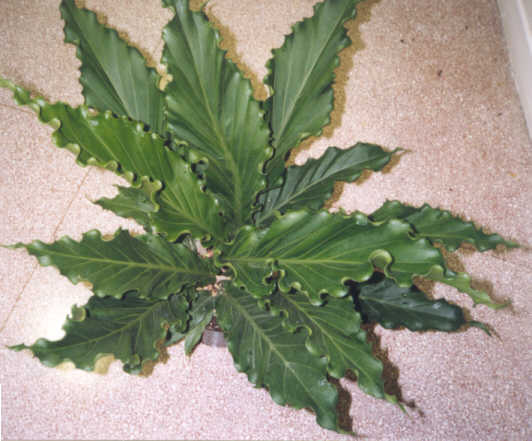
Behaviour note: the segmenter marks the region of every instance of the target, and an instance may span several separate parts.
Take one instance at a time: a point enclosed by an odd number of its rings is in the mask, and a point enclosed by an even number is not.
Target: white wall
[[[498,0],[499,8],[501,13],[503,26],[509,48],[510,58],[513,68],[514,76],[527,122],[530,136],[532,139],[532,0]]]

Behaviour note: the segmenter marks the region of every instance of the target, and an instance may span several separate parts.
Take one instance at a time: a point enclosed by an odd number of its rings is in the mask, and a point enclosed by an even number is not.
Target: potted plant
[[[30,346],[16,345],[13,350],[29,349],[45,364],[52,367],[68,360],[80,369],[93,370],[97,360],[110,353],[123,362],[124,371],[138,375],[146,364],[159,359],[162,347],[185,339],[185,350],[190,354],[214,315],[223,331],[237,367],[257,386],[267,388],[276,403],[313,410],[321,427],[341,432],[336,409],[339,393],[328,380],[354,371],[360,388],[369,395],[402,405],[384,389],[381,361],[375,357],[361,324],[374,321],[388,328],[449,331],[472,325],[489,331],[484,324],[466,319],[461,308],[442,299],[433,301],[414,285],[414,278],[419,277],[453,286],[477,303],[495,309],[505,306],[492,300],[487,293],[473,288],[468,274],[450,271],[438,246],[453,252],[464,241],[482,251],[515,244],[479,229],[446,211],[426,206],[416,207],[390,200],[372,214],[333,212],[323,209],[337,181],[355,182],[365,170],[381,171],[400,150],[388,151],[376,145],[360,142],[346,148],[330,147],[321,158],[286,167],[286,158],[306,137],[318,135],[329,122],[334,100],[332,86],[339,52],[350,43],[343,24],[355,16],[358,0],[326,0],[316,4],[313,16],[296,24],[268,64],[269,97],[261,102],[254,99],[250,83],[219,47],[220,37],[202,11],[191,11],[187,0],[162,0],[174,15],[163,31],[164,47],[162,61],[170,77],[165,86],[156,70],[147,67],[141,53],[121,39],[117,32],[100,24],[93,12],[77,7],[73,0],[62,0],[61,13],[65,23],[65,41],[77,45],[85,104],[75,108],[62,102],[52,103],[1,77],[0,86],[11,90],[18,104],[34,109],[41,121],[53,126],[56,146],[73,151],[78,164],[104,167],[130,182],[112,199],[103,198],[96,203],[120,216],[135,219],[146,231],[138,237],[120,229],[110,240],[94,229],[85,234],[80,242],[64,237],[53,243],[14,244],[11,248],[24,248],[44,265],[53,265],[74,283],[88,281],[94,294],[85,306],[75,306],[64,327],[67,335],[59,341],[40,339]],[[216,285],[216,297],[207,288]]]

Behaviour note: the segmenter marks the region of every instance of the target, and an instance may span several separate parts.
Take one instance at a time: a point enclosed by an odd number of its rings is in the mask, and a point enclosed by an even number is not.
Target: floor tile
[[[75,165],[73,155],[54,146],[50,138],[51,129],[41,124],[33,114],[11,106],[11,97],[4,90],[0,90],[0,103],[9,103],[7,107],[0,105],[0,145],[2,145],[2,154],[0,158],[0,211],[2,218],[0,225],[0,244],[8,245],[20,242],[28,243],[35,239],[50,240],[57,226],[66,212],[87,171]],[[6,319],[21,291],[31,276],[36,262],[19,251],[1,249],[0,254],[0,291],[5,302],[0,311],[0,327]]]
[[[62,236],[67,235],[77,240],[81,240],[81,235],[85,232],[94,229],[99,229],[105,235],[110,235],[120,228],[128,229],[133,233],[140,234],[144,232],[143,228],[131,219],[124,219],[108,211],[93,203],[101,198],[113,198],[117,193],[116,185],[128,186],[127,182],[109,171],[94,167],[91,167],[87,177],[73,201],[61,224],[57,230],[54,239],[56,240]]]

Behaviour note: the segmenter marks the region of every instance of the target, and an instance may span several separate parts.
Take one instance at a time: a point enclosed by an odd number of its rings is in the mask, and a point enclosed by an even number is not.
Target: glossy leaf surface
[[[124,363],[124,370],[129,373],[140,374],[144,361],[156,361],[160,355],[155,346],[165,339],[168,325],[183,328],[186,324],[186,315],[187,303],[183,295],[175,295],[165,300],[152,300],[142,299],[133,293],[128,293],[120,300],[109,297],[101,298],[93,295],[86,306],[80,308],[74,307],[72,311],[72,317],[68,318],[63,328],[66,334],[61,340],[55,341],[40,339],[30,346],[20,345],[11,348],[16,350],[29,349],[46,365],[52,367],[67,361],[73,362],[78,369],[94,370],[96,361],[103,356],[111,354]]]
[[[321,158],[311,159],[301,166],[292,166],[286,169],[283,185],[270,190],[261,197],[262,210],[255,217],[257,225],[264,226],[272,221],[276,212],[284,213],[289,210],[295,210],[303,208],[321,209],[326,201],[331,197],[336,182],[340,181],[355,182],[364,170],[379,171],[389,162],[393,153],[387,152],[377,145],[359,143],[349,149],[343,150],[333,147],[328,148]]]
[[[143,122],[149,126],[152,131],[164,135],[164,97],[158,86],[160,78],[155,70],[146,66],[144,57],[139,51],[122,40],[116,31],[99,23],[94,12],[76,7],[74,0],[63,0],[60,7],[62,17],[65,21],[65,42],[77,45],[77,57],[81,60],[80,77],[86,104],[101,111],[109,110],[118,115],[124,115]]]
[[[309,334],[305,345],[311,353],[317,356],[326,356],[328,360],[328,373],[335,378],[342,378],[348,369],[356,373],[359,387],[365,392],[377,398],[385,398],[382,374],[382,363],[373,356],[371,347],[366,340],[366,333],[360,329],[360,315],[356,312],[351,298],[344,298],[340,299],[329,297],[322,307],[312,305],[306,295],[297,292],[293,293],[284,293],[279,291],[274,294],[267,301],[276,312],[285,315],[285,325],[292,329],[305,328]]]
[[[302,210],[288,213],[273,222],[269,228],[261,230],[250,227],[242,229],[233,242],[222,250],[217,263],[230,267],[238,284],[248,288],[253,295],[259,297],[269,294],[273,289],[273,284],[268,285],[265,280],[276,271],[280,272],[279,286],[284,291],[294,288],[308,294],[313,304],[321,304],[321,294],[326,293],[338,297],[344,296],[348,290],[344,283],[349,280],[360,282],[368,280],[374,272],[375,266],[382,269],[402,286],[411,286],[413,276],[422,276],[449,284],[470,295],[476,302],[496,307],[487,294],[470,288],[470,277],[465,274],[456,274],[446,269],[444,260],[439,250],[424,239],[412,239],[410,225],[400,220],[392,220],[383,224],[375,224],[359,212],[349,216],[321,211],[317,213]]]
[[[467,242],[472,244],[480,251],[495,249],[497,245],[503,245],[507,247],[516,247],[517,244],[504,240],[499,234],[487,234],[475,227],[474,223],[464,221],[457,216],[453,216],[450,212],[433,208],[427,204],[417,208],[403,204],[398,201],[387,201],[384,205],[372,214],[371,218],[378,222],[382,222],[392,218],[398,218],[403,219],[413,225],[418,237],[425,237],[432,241],[441,243],[450,251],[455,251],[462,243]]]
[[[403,326],[413,331],[432,330],[446,331],[447,332],[456,330],[466,323],[461,307],[450,304],[445,299],[433,300],[429,299],[425,294],[414,286],[406,288],[402,288],[388,278],[382,277],[377,281],[361,284],[358,297],[362,314],[370,321],[374,321],[386,328],[395,328]]]
[[[210,291],[201,291],[194,294],[190,303],[191,307],[189,313],[191,318],[188,324],[188,328],[185,339],[185,354],[190,355],[201,339],[205,329],[210,322],[214,314],[215,299]]]
[[[94,202],[104,209],[109,210],[121,217],[127,218],[131,218],[138,222],[147,232],[151,232],[150,219],[150,215],[157,211],[157,206],[152,202],[147,194],[140,189],[132,187],[124,187],[118,186],[119,193],[113,198],[102,198]]]
[[[89,281],[96,293],[83,308],[74,307],[65,325],[66,337],[56,341],[41,339],[30,346],[22,344],[11,349],[29,349],[49,367],[71,360],[80,369],[95,370],[98,359],[111,353],[123,362],[126,372],[139,373],[160,355],[161,348],[183,340],[186,354],[192,353],[214,315],[222,328],[236,366],[255,386],[266,388],[277,404],[313,410],[320,426],[340,432],[337,415],[338,394],[327,376],[338,378],[353,370],[363,391],[372,396],[397,403],[397,399],[384,392],[382,363],[374,357],[361,325],[362,318],[390,328],[453,331],[465,324],[488,330],[485,324],[465,320],[462,309],[443,300],[430,300],[412,284],[417,275],[450,285],[468,294],[475,302],[499,309],[486,293],[472,288],[469,275],[448,270],[435,241],[454,251],[462,242],[471,242],[481,251],[501,245],[514,246],[497,235],[489,235],[445,211],[390,202],[371,215],[321,212],[337,181],[355,182],[364,170],[381,171],[393,154],[376,145],[361,143],[347,149],[329,148],[321,158],[308,160],[304,165],[286,168],[284,161],[303,139],[320,134],[333,108],[334,69],[339,65],[338,53],[350,43],[344,23],[355,16],[358,0],[324,0],[314,6],[314,16],[297,23],[268,63],[267,85],[272,93],[262,104],[253,99],[251,85],[220,46],[221,36],[209,23],[204,11],[190,11],[189,0],[161,0],[174,15],[163,31],[163,62],[169,75],[164,91],[159,89],[160,76],[145,64],[143,56],[119,37],[118,33],[100,24],[94,13],[77,7],[74,0],[61,0],[61,14],[65,21],[65,41],[77,45],[85,105],[75,108],[63,103],[51,103],[0,77],[0,87],[11,89],[17,102],[34,110],[41,121],[52,126],[54,143],[73,152],[80,166],[93,165],[111,170],[131,184],[130,188],[120,187],[117,197],[101,199],[96,203],[120,216],[135,219],[150,233],[136,238],[121,229],[108,241],[97,230],[90,231],[78,242],[66,237],[48,245],[39,241],[12,246],[26,249],[44,265],[53,265],[74,283]],[[217,294],[199,290],[213,287]]]
[[[268,164],[269,182],[272,186],[283,173],[285,159],[290,150],[297,146],[304,138],[321,134],[322,128],[330,122],[330,113],[333,108],[334,96],[332,86],[334,79],[334,70],[339,64],[338,52],[351,43],[344,26],[345,22],[355,16],[357,0],[329,0],[315,4],[313,16],[295,24],[292,33],[287,36],[282,47],[273,51],[273,57],[268,63],[269,72],[264,82],[271,87],[272,94],[265,104],[268,120],[272,131],[273,139],[272,144],[275,150],[275,158]]]
[[[137,291],[140,297],[149,298],[166,298],[188,286],[205,285],[214,282],[214,273],[206,261],[200,258],[186,247],[180,244],[171,244],[159,236],[147,235],[132,237],[127,231],[119,230],[111,241],[102,240],[100,231],[94,230],[84,234],[81,241],[77,242],[66,236],[51,244],[35,241],[28,245],[20,244],[15,245],[16,248],[26,248],[29,253],[37,257],[42,266],[54,266],[72,282],[87,281],[92,284],[94,293],[99,296],[111,296],[119,298],[128,291]]]
[[[337,391],[327,380],[327,361],[311,354],[305,347],[306,332],[292,333],[283,326],[281,318],[272,316],[268,311],[259,308],[255,299],[247,293],[227,283],[224,294],[218,297],[216,306],[218,323],[224,331],[228,346],[238,370],[247,374],[250,381],[258,387],[266,387],[277,404],[283,405],[287,404],[295,408],[310,408],[316,413],[318,424],[329,429],[338,430],[336,411]]]
[[[265,187],[265,177],[262,172],[265,161],[271,156],[271,150],[268,146],[269,132],[263,119],[259,104],[253,98],[250,82],[245,79],[234,63],[227,59],[224,51],[219,48],[220,36],[210,24],[202,12],[194,12],[189,9],[188,0],[165,0],[164,5],[171,6],[175,13],[174,18],[163,30],[164,47],[162,60],[173,79],[165,89],[169,131],[178,138],[185,141],[209,162],[206,174],[208,187],[214,191],[232,211],[232,218],[235,228],[251,218],[252,208],[259,191]]]
[[[203,190],[204,183],[193,172],[190,165],[177,153],[165,147],[163,139],[154,133],[146,132],[144,124],[113,116],[110,112],[94,115],[85,107],[73,108],[61,102],[50,104],[40,97],[32,98],[28,91],[6,80],[0,79],[0,87],[7,87],[13,91],[16,102],[21,105],[27,105],[37,113],[40,120],[54,127],[53,138],[58,147],[66,148],[75,154],[78,164],[99,166],[113,171],[127,180],[134,186],[143,188],[159,208],[150,218],[156,232],[164,233],[172,242],[187,232],[198,238],[206,236],[223,238],[223,227],[219,215],[220,210],[219,205],[213,195]]]

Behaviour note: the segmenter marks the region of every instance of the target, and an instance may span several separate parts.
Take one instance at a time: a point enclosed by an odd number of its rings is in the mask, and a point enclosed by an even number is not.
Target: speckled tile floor
[[[452,264],[471,273],[478,284],[498,298],[512,300],[512,307],[498,312],[482,307],[472,309],[469,299],[437,284],[431,292],[467,307],[474,319],[490,323],[500,338],[490,338],[476,328],[450,335],[376,329],[390,366],[389,375],[397,377],[404,401],[416,403],[410,418],[391,405],[364,396],[351,381],[343,380],[345,408],[356,432],[370,440],[532,440],[531,325],[532,260],[528,248],[531,236],[532,148],[511,76],[495,0],[423,0],[369,0],[360,6],[358,19],[347,26],[355,44],[342,53],[336,88],[337,108],[323,138],[306,141],[294,160],[299,163],[322,154],[328,145],[347,147],[359,140],[410,150],[382,174],[370,174],[362,183],[346,185],[332,207],[369,212],[390,198],[418,205],[425,202],[448,209],[526,246],[516,251],[479,254],[461,249]],[[43,367],[28,354],[1,349],[2,431],[4,439],[235,439],[346,440],[352,438],[321,430],[310,413],[276,406],[264,390],[255,389],[234,368],[227,350],[200,345],[190,359],[184,356],[181,344],[170,349],[170,361],[157,366],[148,379],[123,375],[120,363],[113,363],[106,376]],[[8,92],[0,90],[0,243],[56,239],[65,233],[78,238],[85,229],[98,228],[109,234],[120,225],[130,226],[89,203],[89,199],[112,193],[117,178],[95,169],[77,168],[70,153],[54,148],[49,136],[52,129],[40,125],[29,111],[16,108]],[[52,99],[79,105],[81,98],[74,47],[64,44],[57,0],[3,0],[0,21],[0,73]],[[60,338],[60,326],[72,303],[84,303],[90,293],[83,285],[72,286],[52,268],[41,268],[23,252],[0,249],[0,344],[32,343],[37,337]],[[249,73],[260,97],[265,92],[259,86],[271,48],[279,46],[293,22],[311,14],[313,0],[211,0],[207,12],[219,25],[230,53]],[[156,0],[86,0],[86,6],[97,11],[156,61],[162,48],[158,33],[169,17]]]

